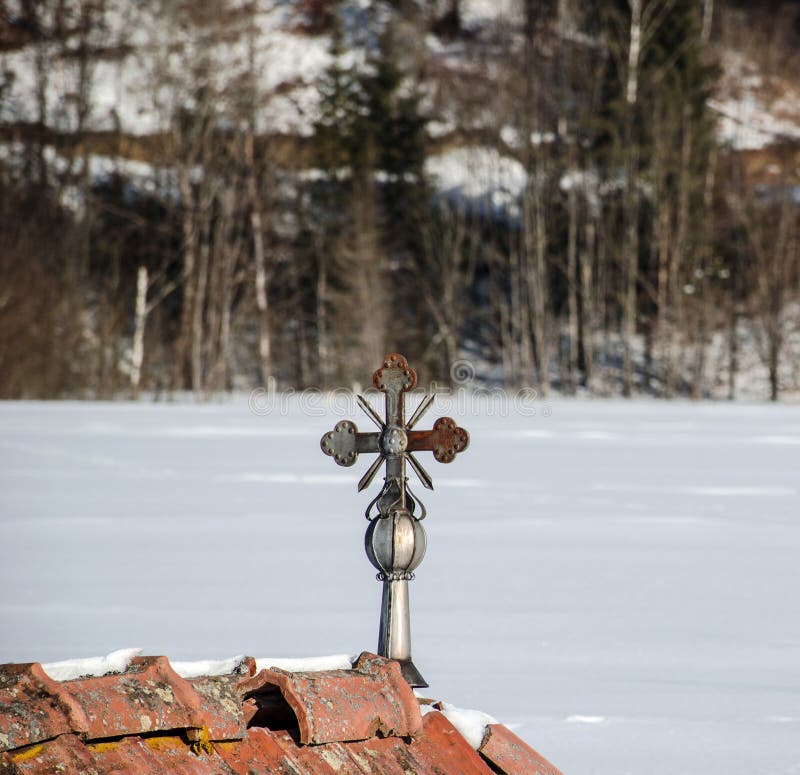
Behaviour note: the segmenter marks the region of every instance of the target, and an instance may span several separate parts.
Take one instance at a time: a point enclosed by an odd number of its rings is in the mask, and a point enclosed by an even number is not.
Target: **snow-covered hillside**
[[[793,79],[780,77],[775,75],[765,76],[756,63],[740,52],[725,49],[720,55],[721,77],[717,95],[709,101],[709,106],[719,115],[718,132],[721,140],[737,150],[759,150],[776,143],[800,141],[800,86]]]
[[[430,694],[460,706],[480,708],[516,729],[569,775],[761,775],[800,772],[800,695],[796,683],[800,654],[800,535],[797,463],[800,450],[800,416],[793,407],[639,402],[536,402],[533,416],[491,414],[438,401],[438,413],[453,411],[472,434],[471,448],[449,467],[427,461],[438,489],[427,495],[429,551],[411,588],[415,661],[431,684]],[[319,451],[318,438],[339,419],[356,413],[310,400],[256,416],[244,401],[218,405],[176,404],[0,403],[0,661],[57,660],[133,647],[179,660],[226,658],[236,654],[309,655],[375,649],[380,589],[363,551],[365,497],[354,486],[366,463],[340,470]]]
[[[137,137],[169,130],[169,121],[176,107],[185,104],[199,84],[207,88],[224,113],[226,98],[249,71],[257,73],[257,90],[266,98],[258,120],[261,131],[309,134],[317,95],[313,86],[330,63],[330,37],[304,34],[296,28],[301,20],[293,4],[259,3],[252,15],[243,13],[248,4],[230,2],[231,13],[217,17],[207,27],[187,25],[180,17],[166,12],[169,5],[157,2],[131,3],[124,0],[110,0],[103,7],[102,17],[92,25],[87,46],[108,52],[93,63],[87,78],[85,100],[92,110],[84,119],[86,131],[117,131]],[[81,69],[78,55],[79,38],[63,46],[32,44],[0,54],[4,98],[0,104],[0,122],[36,122],[39,117],[37,80],[40,64],[48,70],[43,98],[46,125],[59,132],[76,131],[75,105],[80,86]],[[199,67],[207,82],[198,84]]]
[[[235,115],[236,88],[254,72],[259,102],[257,121],[259,132],[300,137],[311,136],[319,102],[321,78],[333,61],[330,33],[308,31],[302,2],[252,4],[233,0],[207,25],[190,25],[169,11],[170,3],[107,0],[85,44],[101,54],[91,65],[82,88],[78,38],[63,45],[32,43],[0,52],[0,124],[36,125],[43,109],[44,125],[58,133],[78,131],[77,104],[80,91],[90,108],[80,131],[121,132],[133,138],[169,132],[177,106],[191,106],[200,70],[220,113]],[[487,197],[494,205],[517,195],[526,177],[519,164],[520,144],[507,139],[517,130],[503,125],[495,104],[469,107],[468,96],[452,90],[451,80],[466,76],[466,84],[491,78],[508,52],[493,50],[491,44],[496,28],[521,24],[521,4],[509,1],[463,0],[460,4],[461,38],[449,42],[430,35],[409,44],[427,63],[428,78],[422,90],[432,140],[466,130],[499,136],[507,146],[503,155],[478,143],[458,140],[458,147],[431,154],[428,166],[432,181],[445,193],[457,192],[468,198]],[[719,46],[714,55],[720,63],[721,79],[709,105],[718,116],[719,140],[737,150],[756,150],[775,143],[800,140],[800,92],[791,78],[764,74],[758,64],[741,51]],[[391,12],[385,5],[346,0],[339,10],[352,39],[338,60],[343,68],[362,65],[368,40],[357,43],[358,31],[370,27],[377,35]],[[568,29],[560,34],[579,45],[597,45]],[[47,73],[40,96],[39,77],[43,69]],[[411,40],[419,30],[408,30]]]

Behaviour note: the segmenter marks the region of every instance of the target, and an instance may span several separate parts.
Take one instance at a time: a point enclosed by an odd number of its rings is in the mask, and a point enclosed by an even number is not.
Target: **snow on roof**
[[[398,663],[365,652],[351,665],[347,655],[297,660],[300,672],[261,670],[253,658],[243,657],[171,665],[165,657],[140,657],[137,649],[125,649],[103,657],[43,664],[0,664],[0,770],[21,774],[57,771],[155,773],[181,770],[196,773],[287,771],[309,773],[337,771],[380,775],[401,770],[419,775],[489,775],[494,774],[559,775],[558,771],[512,732],[484,714],[440,704],[441,712],[422,711],[413,691],[403,679]],[[182,678],[173,667],[197,674]],[[320,668],[313,678],[306,675],[309,667]]]
[[[105,656],[100,656],[70,659],[42,664],[42,668],[49,677],[57,681],[66,681],[84,677],[97,677],[114,673],[121,673],[128,669],[133,658],[141,654],[142,648],[126,648],[114,651]],[[289,672],[314,672],[351,669],[356,656],[347,654],[335,654],[326,656],[291,658],[281,657],[277,658],[269,657],[255,659],[257,670],[277,668]],[[170,661],[171,668],[180,676],[184,678],[206,677],[228,675],[237,671],[248,658],[243,654],[223,659],[211,659],[192,661]]]
[[[440,711],[476,751],[480,749],[489,725],[499,723],[495,718],[479,710],[459,708],[446,702],[438,703],[439,707],[428,705],[421,706],[421,711],[424,715],[431,712]]]
[[[334,654],[336,655],[301,658],[256,658],[257,670],[276,668],[290,672],[314,672],[330,670],[350,670],[357,656],[345,654]]]
[[[114,651],[105,656],[71,659],[42,664],[42,668],[49,677],[57,681],[65,681],[90,676],[96,677],[114,673],[121,673],[127,670],[133,658],[141,654],[142,648],[127,648]]]

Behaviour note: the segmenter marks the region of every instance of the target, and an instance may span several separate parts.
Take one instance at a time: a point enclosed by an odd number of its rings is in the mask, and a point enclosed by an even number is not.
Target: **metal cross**
[[[426,396],[409,419],[405,420],[404,394],[417,386],[417,375],[401,354],[389,354],[373,376],[374,387],[385,394],[385,421],[362,396],[357,396],[359,405],[378,428],[378,432],[360,433],[353,421],[341,421],[320,439],[322,451],[342,466],[353,466],[361,453],[379,453],[359,482],[358,491],[367,488],[385,462],[386,472],[382,489],[367,507],[366,516],[370,522],[365,539],[366,552],[383,584],[383,591],[378,654],[400,661],[404,677],[413,686],[428,686],[411,660],[408,582],[425,555],[426,537],[421,521],[426,515],[424,505],[413,496],[407,484],[406,467],[407,461],[425,487],[433,490],[433,481],[413,452],[432,451],[437,462],[448,463],[468,447],[469,434],[449,417],[438,418],[431,430],[413,430],[433,402],[434,396]],[[414,515],[418,504],[420,508],[420,516]]]

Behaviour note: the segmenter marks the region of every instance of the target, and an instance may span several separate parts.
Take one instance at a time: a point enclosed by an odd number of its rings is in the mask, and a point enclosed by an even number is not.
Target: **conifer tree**
[[[337,257],[328,269],[335,268],[336,282],[329,284],[333,309],[351,318],[346,328],[352,332],[341,344],[354,347],[363,359],[381,357],[385,336],[385,293],[393,274],[412,264],[407,255],[419,247],[419,218],[427,203],[427,189],[424,182],[424,122],[415,96],[402,94],[403,77],[391,58],[390,48],[383,39],[369,52],[364,68],[342,66],[344,38],[340,28],[332,35],[332,64],[322,81],[319,117],[315,127],[318,165],[326,173],[319,203],[337,248]],[[409,309],[402,302],[397,309]],[[392,342],[394,348],[403,342]]]

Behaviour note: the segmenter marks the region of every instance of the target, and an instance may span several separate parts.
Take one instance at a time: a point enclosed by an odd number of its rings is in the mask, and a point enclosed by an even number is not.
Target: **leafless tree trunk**
[[[354,182],[353,207],[353,227],[350,239],[353,266],[355,271],[354,281],[359,314],[358,328],[360,341],[359,358],[363,365],[379,362],[383,355],[386,327],[388,321],[382,261],[382,252],[379,245],[379,214],[377,208],[377,194],[372,176],[366,173],[358,173]]]
[[[780,374],[781,356],[785,335],[785,319],[786,303],[792,290],[796,291],[800,272],[800,253],[798,249],[798,216],[796,208],[788,192],[788,186],[784,185],[782,201],[776,205],[756,200],[745,203],[740,196],[730,195],[729,199],[745,230],[753,257],[751,281],[756,291],[753,300],[755,313],[761,324],[761,353],[768,370],[771,401],[777,401],[780,394]]]
[[[536,70],[537,49],[539,42],[542,9],[538,8],[535,0],[525,0],[525,73],[526,83],[524,107],[525,165],[527,181],[523,198],[523,234],[521,254],[529,316],[528,324],[532,335],[533,352],[537,381],[542,396],[546,396],[549,390],[549,380],[547,239],[545,207],[546,166],[544,159],[544,133],[541,126],[538,84],[539,76]]]
[[[698,280],[698,311],[699,319],[696,325],[694,370],[692,389],[692,397],[697,400],[702,397],[704,384],[708,342],[712,324],[712,307],[713,301],[710,297],[710,278],[706,275],[711,265],[713,220],[713,197],[716,168],[716,152],[712,150],[706,174],[703,193],[703,203],[707,218],[704,228],[705,232],[699,252],[700,264],[700,276]],[[688,124],[688,116],[684,123]]]
[[[512,384],[520,386],[524,384],[531,379],[533,370],[532,351],[530,332],[526,277],[522,270],[520,252],[520,247],[512,244],[509,257],[510,313],[510,330],[511,347],[509,360],[511,364]]]
[[[236,214],[237,190],[233,187],[229,187],[218,196],[219,213],[217,218],[212,277],[213,285],[209,297],[210,318],[208,328],[212,345],[209,361],[212,365],[209,381],[212,390],[228,390],[231,386],[232,350],[231,336],[233,292],[238,260],[241,250],[241,243],[238,237],[235,220]]]
[[[179,331],[176,342],[172,381],[173,389],[182,388],[184,384],[190,343],[192,336],[192,325],[195,303],[195,261],[197,241],[194,210],[194,198],[188,166],[181,164],[178,169],[178,177],[181,202],[182,246],[181,250],[182,262],[182,281],[183,293]]]
[[[713,22],[714,0],[703,0],[702,28],[701,31],[701,40],[704,45],[708,44],[710,40]]]
[[[198,392],[205,388],[205,375],[204,362],[206,297],[209,277],[211,244],[211,210],[213,198],[208,179],[201,183],[200,196],[200,204],[198,209],[199,235],[198,257],[191,327],[191,386],[193,391]]]
[[[474,279],[476,261],[472,242],[464,216],[457,207],[451,207],[443,203],[438,212],[423,228],[423,240],[425,263],[421,268],[422,290],[426,304],[436,327],[435,341],[442,344],[445,371],[449,370],[458,357],[459,345],[459,336],[468,302],[468,291]]]
[[[567,286],[569,346],[567,383],[569,391],[574,392],[576,385],[576,375],[578,367],[579,344],[578,273],[578,230],[579,226],[577,180],[573,180],[568,191],[568,229],[567,252],[567,270],[566,274]],[[571,169],[574,178],[577,171],[574,165]]]
[[[623,281],[622,320],[623,362],[623,394],[631,397],[633,390],[633,342],[636,330],[639,236],[639,199],[638,182],[639,148],[638,139],[633,135],[639,96],[639,62],[642,40],[642,0],[629,0],[630,14],[626,85],[626,105],[624,123],[623,145],[625,177],[624,234],[622,249]]]
[[[584,387],[591,390],[593,379],[593,366],[594,358],[593,335],[596,323],[595,295],[593,265],[596,253],[597,229],[597,214],[591,200],[592,194],[586,186],[584,193],[588,204],[587,208],[588,212],[584,227],[583,248],[579,255],[580,307],[580,330],[579,335]]]
[[[737,330],[738,326],[739,316],[735,299],[731,298],[728,319],[728,400],[733,402],[736,398],[736,384],[739,368],[739,339]]]
[[[132,396],[134,400],[138,399],[144,354],[144,336],[147,311],[148,269],[144,266],[139,266],[137,274],[137,281],[135,307],[134,330],[131,357],[131,364],[130,379]]]
[[[253,256],[255,272],[255,291],[259,322],[259,351],[261,382],[266,384],[271,374],[271,354],[266,255],[264,243],[261,203],[258,192],[254,154],[254,132],[252,125],[248,130],[246,141],[247,182],[250,201],[250,217],[253,242]]]
[[[328,270],[327,247],[322,244],[322,240],[318,238],[315,245],[317,261],[316,287],[315,291],[317,340],[317,353],[318,379],[321,386],[328,387],[331,375],[332,357],[330,342],[327,305],[328,301]]]

